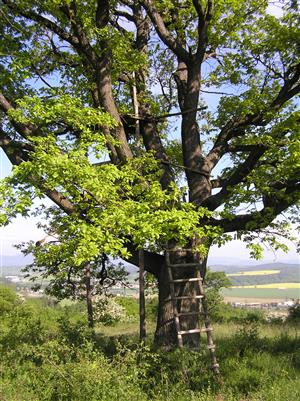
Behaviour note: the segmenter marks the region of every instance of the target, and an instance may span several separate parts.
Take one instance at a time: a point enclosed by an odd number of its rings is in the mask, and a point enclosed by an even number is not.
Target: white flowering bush
[[[118,322],[127,320],[127,317],[125,308],[116,302],[113,296],[103,294],[95,296],[93,304],[94,319],[95,321],[104,325],[109,326],[116,324]]]

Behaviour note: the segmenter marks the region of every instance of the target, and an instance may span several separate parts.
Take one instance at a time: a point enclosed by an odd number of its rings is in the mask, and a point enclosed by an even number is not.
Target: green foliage
[[[222,316],[223,302],[222,304],[223,298],[220,292],[222,288],[228,288],[231,284],[229,280],[224,272],[212,272],[208,267],[205,277],[205,290],[208,309],[210,317],[217,320],[218,316]]]
[[[49,195],[59,207],[42,207],[42,217],[49,223],[40,225],[55,239],[40,247],[30,242],[23,249],[25,253],[33,253],[35,260],[32,271],[39,279],[52,277],[48,292],[61,298],[80,294],[83,287],[85,265],[89,261],[94,267],[102,254],[129,259],[132,250],[146,249],[157,254],[162,252],[170,240],[183,247],[200,238],[196,251],[205,257],[212,242],[221,245],[233,238],[226,233],[238,229],[237,238],[246,241],[252,257],[261,258],[265,242],[276,250],[288,250],[281,237],[293,238],[290,223],[298,223],[298,214],[273,222],[277,215],[299,204],[299,114],[295,97],[299,87],[299,14],[295,3],[283,5],[281,17],[270,16],[267,0],[169,1],[153,1],[164,23],[159,25],[152,14],[145,2],[109,2],[109,22],[99,24],[99,12],[103,11],[97,2],[58,0],[7,1],[0,3],[0,36],[5,39],[0,45],[0,87],[11,104],[1,101],[1,146],[15,167],[11,176],[0,183],[0,225],[8,224],[18,214],[28,216],[35,200]],[[216,276],[208,293],[209,307],[217,312],[220,300],[218,289],[227,285],[224,278]],[[144,129],[141,136],[132,134],[127,128],[127,119],[133,119],[133,94],[136,88],[142,119],[131,127]],[[160,115],[173,110],[182,112],[181,142],[173,137],[177,130]],[[198,97],[201,90],[205,93],[211,88],[220,94],[218,104],[208,98],[209,104],[205,112],[195,113],[204,100]],[[170,185],[165,185],[167,172],[161,170],[169,164],[174,177]],[[217,181],[211,178],[216,171],[220,177]],[[149,32],[143,31],[147,23],[151,24]],[[95,267],[92,279],[97,278],[98,271]],[[163,32],[154,33],[162,24]],[[110,321],[110,316],[102,317],[103,321]],[[198,121],[204,127],[198,131]]]
[[[210,309],[210,315],[212,319],[216,322],[220,322],[225,323],[233,322],[243,324],[254,322],[259,322],[261,323],[265,321],[265,316],[263,312],[258,309],[249,311],[248,309],[240,308],[236,308],[228,304],[217,302],[216,301]]]
[[[295,304],[289,308],[289,311],[288,320],[292,322],[299,322],[300,324],[300,304],[299,299],[297,303],[296,301]]]
[[[115,300],[116,304],[117,303],[124,308],[128,317],[133,320],[138,320],[139,312],[139,304],[137,299],[132,297],[116,297]]]
[[[139,248],[146,245],[153,249],[159,249],[170,239],[174,239],[180,244],[184,245],[192,234],[200,237],[213,238],[219,235],[220,228],[207,225],[199,225],[199,219],[213,215],[204,208],[196,209],[194,205],[181,202],[181,191],[174,185],[167,191],[161,189],[158,179],[160,172],[153,156],[145,154],[139,158],[131,160],[125,165],[120,167],[114,165],[92,166],[82,149],[72,150],[68,153],[61,154],[53,138],[38,138],[42,143],[38,145],[32,161],[24,163],[14,170],[14,175],[11,182],[15,185],[16,180],[21,181],[34,175],[37,168],[47,179],[47,186],[62,186],[62,193],[78,205],[75,213],[68,217],[51,207],[45,214],[51,218],[49,231],[59,238],[59,243],[46,245],[43,249],[30,248],[36,258],[47,266],[47,260],[63,260],[71,266],[79,266],[88,260],[93,260],[103,253],[114,256],[128,257],[129,253],[126,245],[130,236],[134,245]],[[203,253],[207,252],[207,243],[201,243],[198,250]],[[47,153],[44,149],[47,140]],[[76,168],[79,162],[81,169]]]
[[[97,295],[93,301],[93,316],[95,321],[102,324],[106,326],[110,326],[114,325],[118,322],[126,320],[126,313],[125,308],[118,303],[113,296],[105,295]]]
[[[1,397],[11,400],[56,400],[60,401],[75,400],[142,400],[173,401],[198,400],[215,401],[218,396],[230,401],[235,401],[246,397],[250,401],[266,400],[271,401],[274,394],[280,399],[288,401],[297,401],[300,393],[298,377],[299,373],[298,353],[299,339],[295,334],[295,329],[286,326],[284,335],[278,336],[276,329],[266,325],[260,327],[256,322],[235,328],[223,326],[225,334],[217,340],[217,351],[221,362],[222,382],[217,383],[208,367],[209,363],[206,351],[194,352],[179,349],[167,353],[157,350],[152,350],[146,345],[139,345],[129,338],[122,338],[122,342],[115,340],[116,348],[107,355],[103,337],[96,336],[87,328],[79,314],[75,316],[74,309],[70,315],[62,308],[58,306],[47,307],[44,301],[29,302],[25,301],[1,317],[0,343],[1,355],[0,373],[1,377]],[[127,310],[134,310],[133,301],[119,298],[120,303],[127,304]],[[268,338],[262,337],[266,330],[272,333]]]
[[[4,287],[1,284],[0,289],[0,316],[2,316],[10,312],[18,303],[18,299],[15,292],[12,289]]]
[[[245,121],[245,129],[237,135],[232,135],[228,148],[243,148],[231,153],[220,174],[225,181],[247,158],[249,146],[268,146],[259,164],[249,170],[244,180],[227,186],[222,212],[217,214],[183,201],[185,191],[178,188],[187,184],[183,174],[183,144],[172,136],[172,123],[159,122],[157,128],[176,179],[168,191],[163,191],[160,184],[161,170],[154,154],[139,152],[139,157],[118,165],[109,164],[94,166],[91,158],[105,159],[112,148],[122,147],[115,134],[117,125],[111,114],[103,111],[95,97],[95,91],[99,84],[100,60],[109,59],[107,69],[112,85],[107,93],[109,98],[112,90],[115,103],[121,111],[133,112],[131,103],[132,73],[143,71],[145,82],[138,77],[139,103],[155,116],[178,105],[172,75],[176,68],[177,56],[163,44],[150,42],[142,48],[137,48],[136,32],[129,17],[129,23],[118,27],[118,1],[110,4],[111,23],[100,29],[95,22],[97,3],[92,1],[87,11],[86,2],[50,1],[43,2],[34,0],[27,2],[19,1],[11,8],[2,3],[1,32],[6,39],[0,49],[3,59],[1,85],[14,100],[14,106],[3,117],[3,127],[11,135],[21,123],[32,128],[31,135],[17,135],[16,140],[25,146],[28,157],[15,169],[12,177],[0,185],[0,224],[6,224],[18,214],[27,215],[34,198],[55,189],[75,207],[72,216],[65,217],[52,207],[45,212],[51,219],[48,229],[66,245],[48,246],[48,256],[37,251],[35,257],[47,265],[47,260],[63,260],[66,265],[79,267],[85,262],[97,258],[102,252],[125,257],[129,256],[128,237],[135,248],[147,247],[158,252],[170,238],[185,246],[191,237],[197,236],[208,239],[198,248],[204,255],[211,240],[226,241],[229,237],[221,237],[222,231],[217,224],[217,217],[231,219],[238,214],[240,205],[247,204],[247,210],[254,213],[253,218],[238,236],[248,242],[251,255],[256,258],[262,257],[261,241],[267,242],[275,249],[287,249],[279,237],[265,233],[258,224],[262,214],[255,212],[258,204],[272,196],[293,203],[285,191],[287,182],[293,181],[299,167],[299,114],[292,99],[279,107],[271,107],[284,82],[289,80],[297,65],[299,16],[293,7],[283,6],[283,15],[277,18],[269,14],[267,1],[215,1],[208,27],[207,59],[210,64],[209,71],[201,77],[202,87],[234,87],[235,95],[221,96],[216,113],[209,109],[198,116],[208,137],[201,134],[202,156],[214,140],[215,133],[231,121]],[[155,4],[171,34],[187,45],[189,52],[195,52],[198,46],[197,14],[194,2],[189,0],[182,2],[160,1]],[[34,18],[30,11],[49,18],[60,30],[55,29],[49,41],[49,26]],[[263,123],[246,124],[247,117],[256,115],[263,117]],[[289,235],[286,222],[275,226],[279,234]],[[71,35],[81,31],[81,46],[69,40]],[[163,86],[158,95],[148,87],[147,81],[156,88],[158,82]],[[275,212],[271,204],[266,210],[266,221]],[[28,78],[39,78],[39,85],[32,85]],[[282,189],[273,186],[274,182],[285,183]],[[135,148],[137,139],[131,138],[128,143]]]

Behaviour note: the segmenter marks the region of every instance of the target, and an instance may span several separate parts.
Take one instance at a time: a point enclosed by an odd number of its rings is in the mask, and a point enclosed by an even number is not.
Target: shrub
[[[289,307],[289,311],[288,320],[294,322],[300,323],[300,303],[298,300],[293,306]]]
[[[221,303],[210,309],[210,315],[213,321],[223,323],[233,322],[238,323],[245,324],[243,323],[257,322],[262,323],[266,321],[265,315],[263,311],[259,309],[255,309],[251,310],[244,308],[240,308],[231,306],[230,304]]]
[[[138,320],[139,316],[139,304],[137,299],[132,297],[115,297],[114,300],[116,303],[124,308],[126,315],[130,320]]]
[[[40,343],[44,340],[44,336],[45,332],[43,325],[39,316],[35,312],[34,308],[25,304],[21,304],[14,307],[7,316],[5,322],[5,329],[1,331],[0,341],[0,345],[2,349],[14,350],[20,345],[27,344],[35,345]]]
[[[17,303],[18,303],[18,299],[16,293],[11,289],[7,287],[0,286],[0,316],[4,315],[12,310]]]
[[[126,321],[126,312],[125,308],[118,303],[113,296],[99,295],[94,298],[93,307],[94,318],[95,322],[99,322],[106,326],[110,326],[115,324],[120,321]]]

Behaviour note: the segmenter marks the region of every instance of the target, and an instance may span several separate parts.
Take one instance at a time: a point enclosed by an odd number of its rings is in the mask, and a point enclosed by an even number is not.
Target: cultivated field
[[[282,290],[289,289],[300,289],[300,283],[271,283],[267,284],[257,284],[253,285],[235,286],[230,287],[233,288],[265,288],[263,289],[269,288],[284,289]]]
[[[229,277],[234,276],[251,276],[268,275],[279,274],[280,272],[280,270],[263,270],[259,271],[243,271],[235,273],[233,273],[225,274]]]
[[[287,288],[283,289],[273,288],[247,288],[244,287],[240,288],[230,288],[222,290],[223,296],[228,297],[243,298],[241,299],[250,298],[256,298],[277,299],[282,299],[291,298],[296,299],[300,298],[300,292],[299,288]],[[279,283],[280,287],[283,284]],[[278,282],[277,285],[278,288]]]

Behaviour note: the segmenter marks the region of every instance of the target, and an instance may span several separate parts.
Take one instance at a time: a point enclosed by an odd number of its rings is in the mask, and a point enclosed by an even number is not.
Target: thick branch
[[[29,122],[25,124],[17,122],[11,118],[10,117],[10,121],[13,126],[16,130],[23,138],[27,138],[30,136],[42,135],[42,134],[39,129]],[[0,92],[0,110],[2,110],[6,115],[8,114],[10,110],[14,110],[14,108],[10,101]]]
[[[198,41],[197,54],[196,52],[197,57],[201,59],[202,60],[205,54],[205,52],[208,40],[207,35],[207,30],[210,19],[211,21],[212,15],[213,5],[213,1],[209,0],[208,0],[207,5],[206,11],[204,11],[203,7],[200,1],[198,0],[193,0],[193,4],[195,8],[198,15]]]
[[[254,212],[249,214],[238,215],[232,219],[215,220],[210,224],[216,225],[222,228],[225,233],[230,232],[244,230],[258,230],[266,227],[281,213],[300,200],[300,183],[298,182],[293,185],[287,187],[283,195],[280,200],[274,196],[272,198],[272,206],[266,206],[258,212]]]
[[[230,194],[230,188],[239,183],[256,167],[258,160],[262,157],[265,152],[267,148],[261,144],[261,146],[257,145],[248,156],[245,161],[240,164],[228,179],[224,180],[221,191],[216,194],[209,197],[203,202],[203,206],[208,207],[209,210],[214,210],[219,207]]]
[[[0,145],[10,161],[14,165],[19,165],[23,162],[28,160],[29,154],[28,152],[32,150],[32,145],[13,141],[1,128],[0,131]],[[66,213],[70,214],[75,212],[75,206],[67,199],[60,193],[56,190],[49,189],[45,184],[42,179],[37,179],[36,177],[32,177],[32,183],[41,190],[50,199]]]
[[[293,76],[285,82],[281,89],[273,101],[266,107],[264,109],[257,112],[240,117],[235,117],[222,128],[211,150],[206,157],[206,162],[212,170],[221,158],[228,150],[228,142],[233,138],[243,135],[246,127],[253,125],[254,126],[265,126],[270,122],[273,117],[272,112],[277,112],[284,104],[295,96],[300,92],[300,86],[299,82],[300,72],[300,64],[295,67]]]
[[[1,0],[5,4],[13,11],[24,17],[40,23],[55,33],[62,39],[68,42],[75,47],[79,44],[78,38],[75,36],[68,33],[58,25],[52,21],[37,13],[32,10],[25,11],[25,10],[17,5],[13,2],[9,0]]]
[[[96,26],[101,29],[102,28],[103,28],[108,24],[109,20],[109,0],[97,0],[96,20]]]
[[[152,274],[156,277],[158,277],[160,269],[162,268],[164,261],[164,257],[165,256],[154,253],[148,251],[144,251],[145,270]],[[127,259],[128,262],[133,264],[138,267],[139,265],[139,252],[129,246],[129,249],[132,255],[132,256]]]
[[[14,165],[19,165],[24,161],[28,160],[28,152],[32,150],[33,149],[32,145],[12,140],[9,135],[7,135],[0,127],[0,147],[1,147],[11,163]]]
[[[123,10],[115,10],[114,14],[119,17],[123,17],[127,19],[129,21],[130,21],[134,22],[135,20],[134,16],[131,14]]]
[[[167,28],[164,22],[162,17],[155,7],[152,0],[144,0],[139,2],[142,4],[150,18],[155,28],[157,33],[161,39],[169,49],[173,51],[176,56],[182,61],[189,62],[191,59],[189,52],[185,48],[181,46],[180,42],[175,38]]]

